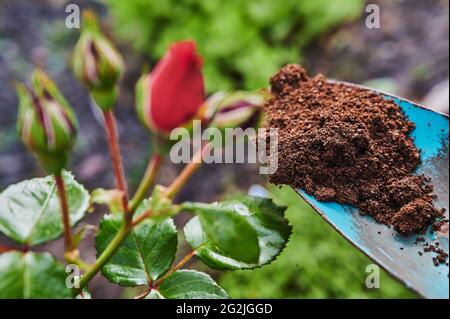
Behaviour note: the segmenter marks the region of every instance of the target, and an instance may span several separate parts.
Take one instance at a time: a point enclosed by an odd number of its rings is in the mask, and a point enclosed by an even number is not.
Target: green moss
[[[316,213],[290,188],[277,189],[273,187],[270,191],[278,204],[288,205],[287,217],[293,226],[293,233],[287,247],[275,262],[258,270],[227,272],[220,277],[220,283],[233,298],[413,298],[417,296],[411,292],[382,270],[379,289],[366,289],[365,284],[366,274],[365,269],[367,265],[374,263],[350,244],[336,232]]]

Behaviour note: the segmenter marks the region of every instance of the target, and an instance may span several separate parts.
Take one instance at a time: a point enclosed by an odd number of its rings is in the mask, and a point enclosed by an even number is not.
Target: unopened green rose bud
[[[264,103],[265,99],[263,95],[259,93],[240,91],[227,93],[219,92],[214,94],[208,98],[204,105],[202,119],[208,123],[210,127],[215,127],[220,129],[229,128],[244,128],[253,127],[257,125],[261,117],[261,108]]]
[[[124,69],[124,63],[120,54],[109,40],[101,33],[96,16],[92,11],[85,11],[83,14],[83,25],[80,37],[74,49],[72,57],[72,65],[73,71],[78,80],[84,84],[89,90],[93,98],[99,107],[104,111],[110,110],[115,104],[117,97],[117,86]]]
[[[36,154],[41,165],[48,173],[57,174],[66,166],[68,159],[68,154],[74,143],[76,138],[77,122],[73,111],[52,80],[42,70],[34,70],[32,77],[32,88],[30,89],[22,84],[17,85],[17,91],[19,102],[18,131],[23,142],[29,150]]]

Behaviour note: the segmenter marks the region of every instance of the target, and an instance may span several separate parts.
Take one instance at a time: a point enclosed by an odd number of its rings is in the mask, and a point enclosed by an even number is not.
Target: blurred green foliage
[[[413,298],[417,296],[392,278],[385,272],[381,270],[380,289],[365,289],[365,282],[367,274],[365,270],[367,265],[374,263],[355,248],[336,232],[295,193],[291,188],[285,187],[281,189],[272,187],[271,192],[278,205],[288,205],[287,216],[293,227],[293,233],[287,246],[280,256],[272,264],[253,271],[242,271],[226,272],[220,278],[220,283],[232,298]]]
[[[301,49],[319,35],[343,22],[357,17],[363,13],[364,0],[316,0],[312,1],[296,0],[275,1],[271,0],[163,0],[102,0],[107,6],[113,18],[115,30],[121,38],[128,41],[139,51],[149,56],[154,61],[163,54],[171,42],[183,39],[195,39],[204,58],[204,71],[208,92],[231,89],[255,89],[267,86],[269,77],[281,66],[287,63],[296,63],[301,61]]]

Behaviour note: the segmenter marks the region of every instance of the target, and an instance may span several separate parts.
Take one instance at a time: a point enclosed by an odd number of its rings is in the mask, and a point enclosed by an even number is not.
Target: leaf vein
[[[37,216],[30,229],[30,232],[25,241],[27,244],[31,244],[33,234],[38,224],[49,204],[52,196],[55,191],[56,187],[56,183],[52,182],[50,190],[47,194],[47,195],[43,204]]]

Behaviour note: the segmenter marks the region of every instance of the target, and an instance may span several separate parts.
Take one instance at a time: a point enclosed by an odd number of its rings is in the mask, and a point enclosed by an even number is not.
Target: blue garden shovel
[[[415,243],[418,235],[402,236],[387,226],[379,224],[369,217],[359,214],[355,207],[329,202],[321,202],[302,190],[298,190],[299,194],[329,223],[342,235],[354,245],[408,287],[426,298],[449,298],[449,271],[448,264],[442,264],[435,266],[432,261],[433,253],[419,254],[423,249],[422,243]],[[436,207],[446,209],[446,216],[448,220],[449,196],[449,123],[448,116],[430,110],[419,105],[395,96],[367,88],[363,88],[374,92],[398,104],[410,120],[415,123],[416,127],[412,134],[416,145],[421,151],[422,164],[418,167],[417,174],[424,174],[430,178],[437,196],[435,203]],[[428,243],[439,242],[439,247],[445,250],[448,255],[449,248],[448,228],[437,232],[429,231],[423,236]],[[352,86],[356,85],[345,83]]]

